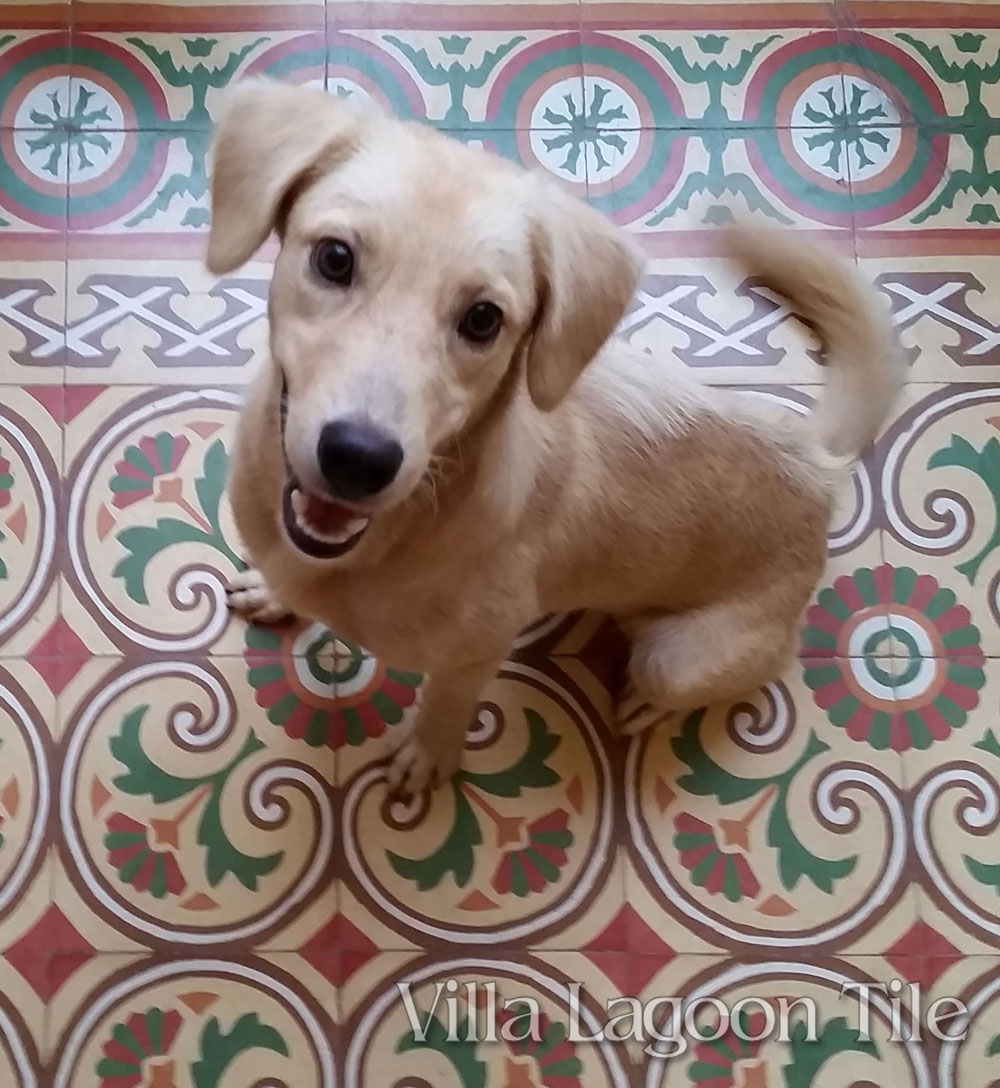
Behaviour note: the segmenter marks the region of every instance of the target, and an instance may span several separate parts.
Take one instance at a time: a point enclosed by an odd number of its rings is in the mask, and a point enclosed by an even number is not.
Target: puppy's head
[[[542,178],[415,124],[406,124],[302,88],[255,82],[239,87],[217,132],[212,185],[213,215],[207,264],[220,275],[246,261],[275,228],[281,241],[270,294],[271,351],[279,378],[286,480],[280,517],[289,541],[305,555],[330,561],[354,552],[369,524],[411,496],[432,470],[434,456],[447,450],[488,407],[513,366],[540,410],[554,409],[613,330],[634,291],[641,264],[626,236],[601,216]]]

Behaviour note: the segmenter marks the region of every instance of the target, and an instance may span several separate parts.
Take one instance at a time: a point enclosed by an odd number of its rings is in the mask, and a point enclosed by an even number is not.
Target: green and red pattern
[[[584,1065],[576,1053],[576,1047],[569,1039],[565,1025],[551,1019],[543,1013],[538,1016],[530,1037],[518,1038],[509,1045],[516,1054],[531,1057],[537,1065],[540,1088],[579,1088]],[[523,1019],[518,1025],[516,1005],[512,1014],[509,1010],[497,1016],[501,1030],[507,1025],[511,1034],[525,1036]],[[532,1083],[524,1079],[523,1084]]]
[[[168,895],[180,895],[187,885],[174,854],[168,850],[157,850],[150,841],[151,831],[146,825],[120,812],[115,812],[108,818],[105,840],[109,863],[117,870],[120,879],[141,892],[147,892],[155,898],[161,899]]]
[[[185,435],[176,436],[166,432],[161,432],[156,435],[145,435],[137,444],[127,447],[122,458],[115,464],[115,474],[109,485],[114,495],[113,504],[122,509],[154,494],[154,485],[159,478],[176,473],[191,442]]]
[[[0,509],[9,505],[11,500],[11,493],[14,483],[9,460],[4,457],[0,456]]]
[[[2,6],[0,53],[0,1088],[639,1088],[838,1088],[842,1085],[1000,1087],[1000,976],[996,799],[1000,794],[1000,221],[1000,1],[924,3],[777,0],[716,3],[357,3],[352,0],[21,0]],[[657,733],[620,738],[613,709],[629,656],[626,636],[590,614],[544,618],[522,635],[482,696],[455,779],[422,797],[396,798],[385,788],[386,743],[418,713],[424,683],[318,624],[249,629],[227,610],[224,588],[247,559],[226,494],[232,431],[251,372],[266,354],[274,238],[232,275],[206,277],[212,138],[232,86],[251,76],[311,87],[347,104],[362,100],[538,171],[627,230],[650,262],[618,331],[632,349],[801,410],[823,380],[790,311],[757,279],[720,259],[718,223],[775,223],[852,258],[889,308],[907,357],[906,387],[861,461],[831,524],[832,571],[817,587],[799,658],[761,691],[692,711]],[[841,998],[845,982],[887,982],[890,972],[969,1007],[968,1037],[946,1046],[896,1046],[876,1009],[872,1042],[860,1042],[859,1003]],[[684,1054],[662,1064],[633,1044],[575,1041],[570,981],[587,980],[582,1031],[626,1026],[610,995],[719,997],[732,1016],[698,1015]],[[814,1002],[820,1023],[799,1004],[782,1039],[751,1040],[783,1000]],[[422,1031],[408,1018],[399,985],[412,980]]]
[[[287,627],[248,626],[245,638],[245,654],[250,685],[255,689],[257,704],[266,710],[269,722],[281,726],[290,737],[303,740],[313,748],[325,745],[332,749],[360,745],[368,738],[383,735],[387,726],[399,723],[407,707],[414,703],[422,675],[385,667],[353,643],[340,638],[319,625],[298,625]]]
[[[760,885],[743,854],[724,851],[720,846],[715,832],[708,823],[688,813],[681,813],[674,820],[675,831],[674,844],[680,855],[681,864],[689,871],[694,884],[705,889],[711,895],[722,894],[731,902],[738,902],[745,898],[754,898],[760,893]]]
[[[877,749],[925,749],[964,724],[970,711],[977,707],[985,678],[979,629],[972,624],[968,608],[959,604],[953,591],[942,586],[930,575],[917,573],[912,568],[883,565],[875,569],[859,569],[850,576],[842,576],[818,595],[818,603],[809,609],[803,643],[804,681],[832,724],[845,730],[853,740],[864,741]]]
[[[756,1062],[762,1046],[762,1039],[766,1023],[766,1016],[762,1013],[741,1016],[738,1033],[732,1026],[717,1038],[710,1038],[698,1043],[694,1050],[695,1060],[687,1069],[689,1082],[701,1088],[738,1088],[742,1085],[767,1084],[756,1076],[751,1080],[752,1075],[748,1065]],[[761,1071],[755,1067],[754,1072],[759,1075]]]
[[[182,1025],[181,1015],[175,1010],[164,1011],[158,1008],[150,1008],[144,1013],[135,1012],[123,1023],[117,1024],[102,1049],[103,1056],[95,1070],[100,1078],[98,1088],[135,1088],[143,1084],[165,1088],[174,1083],[172,1062],[153,1062],[158,1058],[162,1059],[169,1055]],[[146,1079],[148,1073],[152,1076],[151,1080]]]
[[[558,881],[568,858],[567,850],[573,844],[573,835],[568,825],[570,815],[563,809],[557,809],[531,822],[528,826],[528,843],[522,848],[506,852],[501,859],[493,878],[492,887],[500,894],[512,893],[521,897],[540,891],[545,887]]]

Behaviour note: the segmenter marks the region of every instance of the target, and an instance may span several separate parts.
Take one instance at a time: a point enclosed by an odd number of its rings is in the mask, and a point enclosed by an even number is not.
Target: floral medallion
[[[852,740],[863,741],[877,749],[927,748],[964,724],[970,711],[977,707],[985,678],[979,632],[952,590],[941,586],[931,575],[919,575],[912,568],[884,565],[873,570],[865,568],[843,577],[819,593],[818,602],[809,609],[803,639],[804,679],[817,705],[825,710],[831,723],[845,730]]]
[[[268,720],[283,729],[290,738],[303,740],[309,746],[335,749],[344,745],[359,746],[368,738],[381,736],[389,725],[397,724],[416,699],[421,675],[385,667],[355,644],[338,636],[319,624],[297,623],[293,626],[278,627],[248,626],[245,636],[249,683],[255,690],[258,705],[266,710]]]
[[[767,187],[791,207],[816,220],[842,226],[879,224],[906,215],[933,191],[943,174],[947,157],[947,136],[920,132],[915,125],[900,126],[901,119],[932,119],[942,109],[939,87],[902,50],[876,36],[857,33],[846,44],[834,30],[806,35],[778,48],[758,69],[747,89],[748,110],[762,129],[758,141],[747,145],[753,166]]]
[[[81,32],[74,41],[74,77],[72,85],[61,72],[65,46],[62,33],[32,37],[0,57],[0,96],[13,131],[4,130],[0,143],[0,175],[7,199],[13,201],[20,216],[43,227],[65,225],[67,184],[71,184],[78,224],[92,226],[111,220],[139,204],[154,188],[166,162],[166,146],[160,139],[140,140],[137,130],[144,124],[155,126],[166,118],[165,98],[159,86],[131,53]]]
[[[499,150],[530,165],[537,164],[623,222],[652,209],[677,182],[683,163],[684,137],[663,127],[663,118],[681,113],[680,95],[659,66],[644,52],[612,38],[592,33],[586,36],[587,72],[581,81],[575,36],[557,37],[519,52],[494,83],[487,115],[499,131],[503,117],[512,117],[511,132],[493,132],[492,138]]]

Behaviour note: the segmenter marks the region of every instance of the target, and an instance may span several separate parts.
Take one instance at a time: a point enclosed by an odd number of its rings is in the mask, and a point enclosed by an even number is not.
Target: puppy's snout
[[[403,460],[403,449],[398,442],[365,423],[348,420],[340,420],[324,424],[319,437],[317,455],[320,471],[336,497],[349,501],[357,501],[372,498],[387,487],[395,479]]]

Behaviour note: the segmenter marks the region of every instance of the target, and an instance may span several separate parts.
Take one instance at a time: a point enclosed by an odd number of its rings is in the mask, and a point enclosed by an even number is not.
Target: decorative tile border
[[[540,7],[520,26],[508,8],[494,30],[490,8],[414,6],[398,24],[383,6],[335,7],[330,27],[308,29],[308,8],[255,8],[254,26],[225,30],[226,9],[123,8],[117,15],[93,4],[74,28],[72,86],[56,88],[49,73],[65,45],[61,31],[38,34],[0,50],[0,80],[8,79],[7,116],[33,118],[36,134],[9,132],[0,146],[8,224],[0,234],[41,252],[64,218],[66,190],[78,252],[109,256],[152,244],[196,256],[205,224],[207,133],[219,94],[230,81],[250,72],[328,87],[335,94],[369,94],[404,116],[415,116],[554,174],[639,232],[654,255],[703,252],[705,225],[740,209],[825,234],[858,230],[871,256],[899,253],[917,237],[940,253],[975,253],[1000,245],[1000,213],[978,135],[1000,109],[995,64],[1000,32],[926,32],[895,5],[878,6],[860,28],[832,28],[825,9],[752,4],[733,9],[703,6],[667,16],[599,6],[584,8],[583,29],[560,8]],[[134,33],[117,20],[134,20]]]

